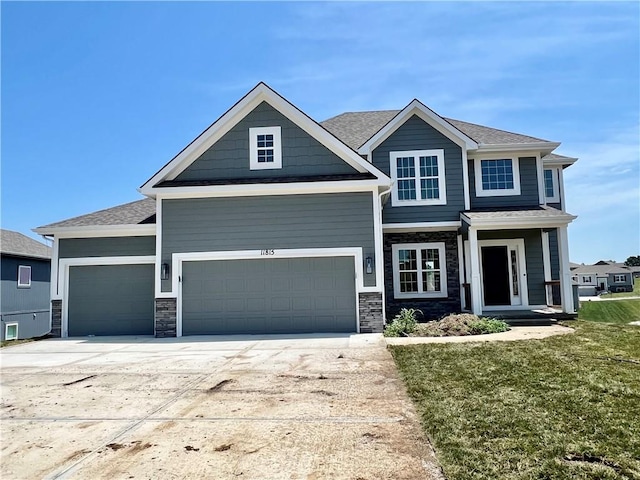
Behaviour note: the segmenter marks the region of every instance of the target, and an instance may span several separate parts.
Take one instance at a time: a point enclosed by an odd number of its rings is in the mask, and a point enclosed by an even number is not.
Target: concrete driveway
[[[2,381],[0,478],[6,479],[48,478],[179,479],[185,478],[246,479],[409,479],[438,477],[435,460],[380,335],[325,336],[300,335],[294,336],[191,337],[176,339],[117,337],[47,340],[0,349]]]

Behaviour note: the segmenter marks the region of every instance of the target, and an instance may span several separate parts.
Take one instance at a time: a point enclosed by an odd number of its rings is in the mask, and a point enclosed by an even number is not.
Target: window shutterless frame
[[[392,196],[392,206],[442,205],[446,205],[446,189],[444,153],[443,149],[429,150],[395,151],[390,152],[390,172],[393,183]]]
[[[281,126],[272,126],[270,127],[258,127],[249,129],[249,144],[250,166],[250,170],[278,169],[282,168],[282,157],[281,130]]]
[[[519,158],[515,157],[488,158],[480,157],[476,157],[474,161],[475,193],[477,197],[504,196],[521,195],[519,167]]]
[[[434,242],[432,243],[420,243],[398,244],[392,245],[392,253],[394,298],[444,298],[448,297],[447,288],[446,251],[444,242]]]
[[[560,203],[559,184],[559,168],[545,168],[543,173],[544,177],[544,183],[545,199],[547,203]]]
[[[18,288],[31,288],[31,266],[19,265],[18,270],[18,275],[17,284]]]
[[[17,340],[18,338],[18,323],[9,323],[5,325],[5,340]]]

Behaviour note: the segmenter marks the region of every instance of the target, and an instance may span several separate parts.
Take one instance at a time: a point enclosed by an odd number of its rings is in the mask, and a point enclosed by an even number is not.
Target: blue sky
[[[567,210],[580,216],[569,228],[571,260],[588,263],[604,258],[621,261],[640,252],[640,4],[636,2],[534,3],[513,2],[351,3],[90,2],[1,3],[2,227],[27,233],[34,227],[138,199],[137,188],[258,82],[263,80],[317,121],[346,111],[398,109],[416,97],[441,115],[562,142],[557,153],[581,158],[577,164],[565,171]]]

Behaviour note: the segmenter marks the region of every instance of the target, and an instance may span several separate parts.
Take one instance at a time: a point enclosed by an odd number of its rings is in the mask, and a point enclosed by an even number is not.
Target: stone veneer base
[[[177,333],[176,327],[177,321],[177,298],[155,298],[155,335],[157,338],[176,337]]]
[[[372,292],[374,293],[359,293],[359,313],[360,333],[381,333],[383,330],[383,308],[382,293]]]

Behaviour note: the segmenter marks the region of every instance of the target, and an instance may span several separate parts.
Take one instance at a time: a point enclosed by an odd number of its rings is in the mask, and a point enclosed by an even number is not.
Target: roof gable
[[[388,184],[389,180],[385,175],[370,164],[343,142],[265,84],[261,82],[203,132],[144,184],[140,188],[141,193],[148,195],[155,195],[154,187],[159,183],[165,181],[173,181],[190,165],[202,156],[205,152],[259,105],[264,102],[283,115],[357,171],[361,173],[369,173]]]
[[[367,155],[372,151],[409,119],[414,115],[420,118],[435,129],[458,145],[466,150],[473,150],[478,148],[478,143],[445,119],[434,112],[416,99],[415,99],[402,110],[398,113],[363,144],[357,151],[361,154]]]
[[[176,177],[173,184],[190,183],[212,184],[216,181],[223,185],[225,179],[230,182],[253,181],[286,181],[290,178],[299,178],[321,176],[365,175],[369,179],[369,174],[362,174],[335,154],[266,102],[262,102]],[[256,170],[250,168],[250,145],[248,132],[251,128],[267,126],[280,126],[283,162],[281,168],[275,169]]]

